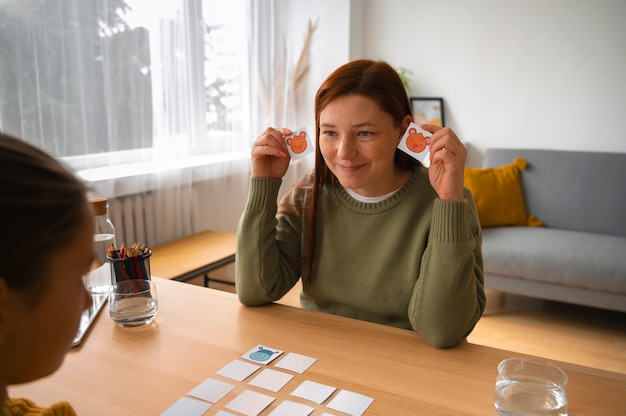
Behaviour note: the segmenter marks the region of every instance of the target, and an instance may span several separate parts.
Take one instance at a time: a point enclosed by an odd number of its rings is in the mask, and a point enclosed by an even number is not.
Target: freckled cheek
[[[320,151],[323,157],[327,162],[332,161],[333,158],[337,151],[336,146],[334,146],[324,141],[320,140],[319,145]]]

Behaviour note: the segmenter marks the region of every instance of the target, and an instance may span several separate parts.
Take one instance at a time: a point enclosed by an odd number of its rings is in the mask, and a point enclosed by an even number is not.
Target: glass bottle
[[[112,282],[111,264],[106,260],[107,248],[111,245],[116,246],[115,233],[115,229],[107,214],[107,210],[108,202],[106,198],[89,198],[95,215],[94,222],[94,252],[95,256],[90,271],[84,278],[85,285],[88,291],[95,293],[104,293],[108,292]]]

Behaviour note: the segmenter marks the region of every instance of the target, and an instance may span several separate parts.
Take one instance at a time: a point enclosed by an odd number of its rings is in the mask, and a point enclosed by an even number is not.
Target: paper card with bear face
[[[430,156],[428,140],[433,134],[423,129],[416,124],[412,122],[409,125],[397,147],[399,149],[421,162],[425,167],[429,167],[430,163]]]
[[[292,160],[296,160],[301,158],[313,152],[314,148],[311,139],[308,134],[305,128],[302,127],[290,135],[284,137],[289,152]]]
[[[268,364],[283,353],[283,351],[266,347],[262,345],[257,345],[257,346],[243,355],[242,354],[242,358],[263,364]]]

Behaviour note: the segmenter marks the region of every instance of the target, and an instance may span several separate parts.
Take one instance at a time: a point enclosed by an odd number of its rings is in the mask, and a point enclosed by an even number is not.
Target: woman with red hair
[[[251,151],[252,173],[247,203],[238,228],[236,267],[236,287],[240,301],[249,307],[278,300],[302,278],[301,306],[307,308],[414,330],[436,347],[448,347],[458,344],[470,333],[481,316],[485,306],[481,247],[482,235],[473,198],[463,184],[466,149],[451,129],[430,125],[421,126],[433,134],[429,141],[430,168],[396,148],[412,120],[410,101],[399,76],[389,64],[379,61],[357,60],[338,68],[325,81],[316,94],[316,152],[315,169],[295,184],[277,206],[279,186],[291,160],[284,139],[293,132],[286,128],[267,128],[255,142]]]

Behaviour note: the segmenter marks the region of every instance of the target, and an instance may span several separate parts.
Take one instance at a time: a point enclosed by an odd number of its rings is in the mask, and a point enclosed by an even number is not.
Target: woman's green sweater
[[[429,181],[426,168],[418,167],[403,187],[387,199],[377,203],[362,203],[352,198],[340,184],[322,186],[318,194],[315,250],[312,263],[309,262],[312,174],[308,175],[291,188],[277,207],[277,197],[281,180],[251,177],[247,206],[239,223],[236,258],[236,286],[240,301],[247,306],[261,305],[280,299],[302,277],[301,305],[306,308],[413,330],[436,347],[448,347],[458,344],[470,333],[481,316],[486,303],[483,285],[483,267],[481,249],[482,235],[474,202],[470,192],[466,188],[464,201],[439,200]]]

